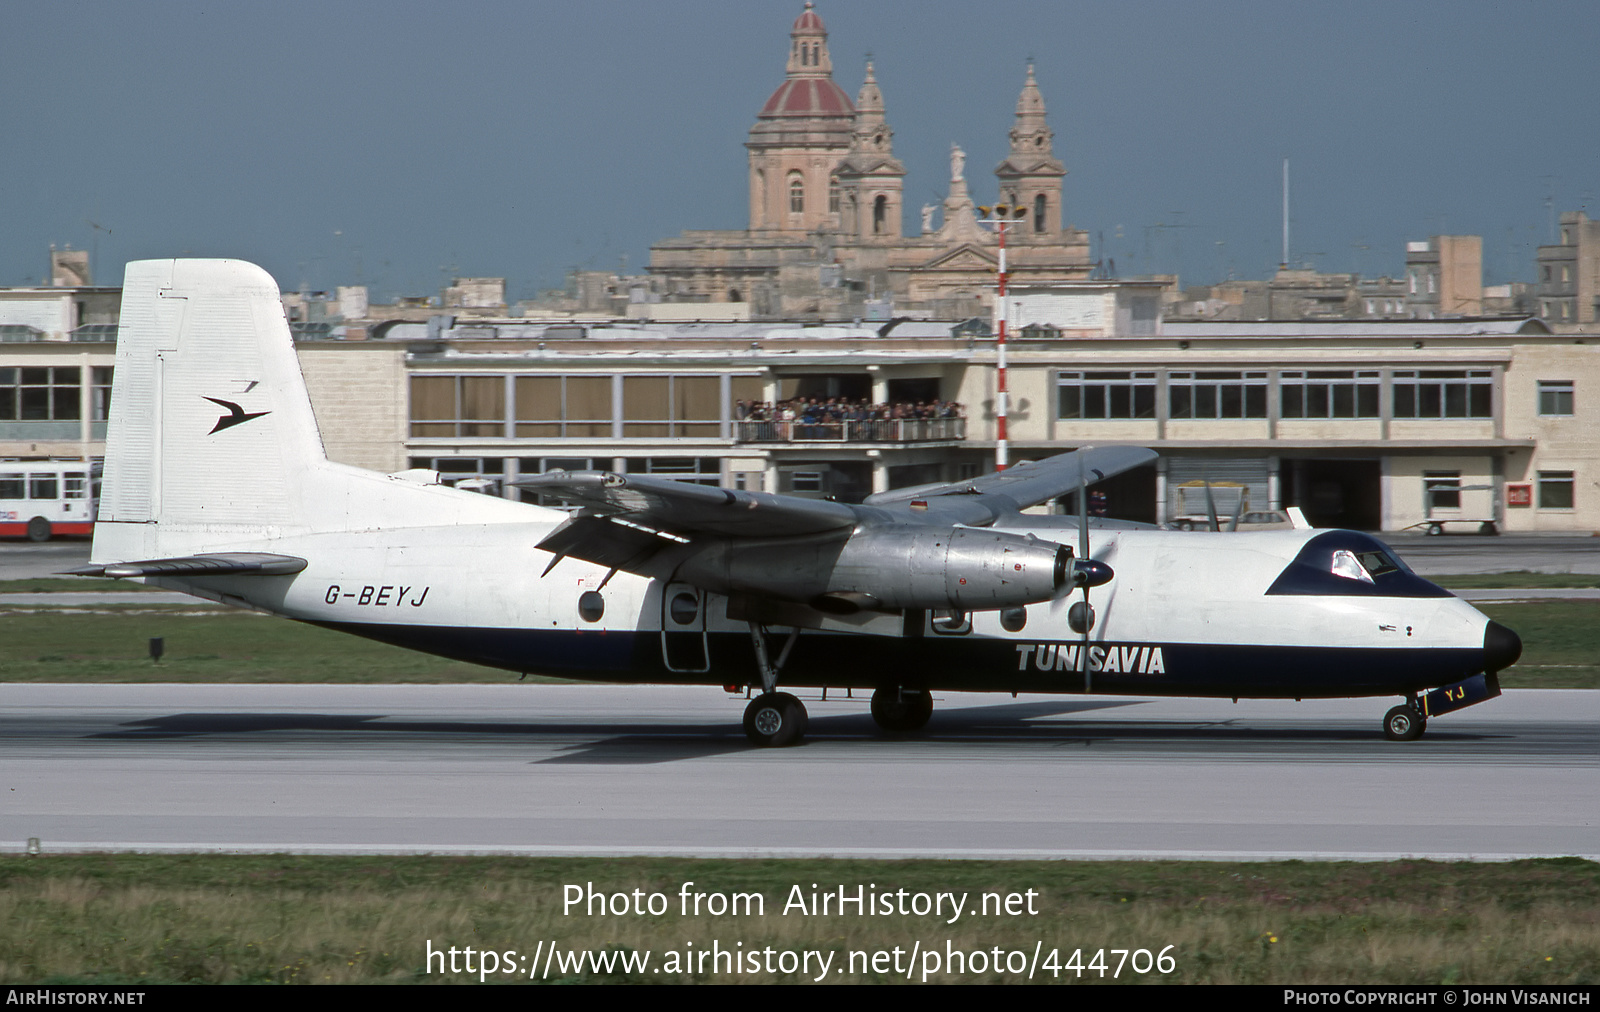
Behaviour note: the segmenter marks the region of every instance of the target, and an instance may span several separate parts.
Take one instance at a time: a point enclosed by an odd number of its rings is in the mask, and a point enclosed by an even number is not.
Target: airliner
[[[1387,739],[1416,740],[1430,719],[1499,696],[1498,674],[1521,655],[1516,634],[1420,576],[1381,541],[1358,531],[1309,529],[1186,534],[1129,523],[1024,512],[1156,459],[1152,450],[1126,445],[1087,446],[973,479],[879,493],[858,504],[687,484],[650,476],[595,471],[552,472],[512,482],[576,509],[556,509],[451,487],[434,471],[371,472],[326,457],[275,282],[263,269],[239,260],[164,259],[129,263],[124,284],[100,508],[90,563],[76,574],[127,578],[463,661],[519,672],[616,683],[675,683],[749,690],[743,729],[756,746],[796,745],[806,736],[806,706],[782,686],[870,690],[872,716],[887,733],[908,734],[927,724],[936,691],[1254,698],[1399,697],[1381,723]]]

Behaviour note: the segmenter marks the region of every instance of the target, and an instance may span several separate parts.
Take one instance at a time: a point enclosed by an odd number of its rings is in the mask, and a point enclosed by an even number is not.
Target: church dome
[[[758,114],[760,118],[825,118],[852,117],[855,111],[850,99],[831,77],[831,62],[827,47],[827,30],[810,1],[791,28],[791,44],[786,79],[771,95]]]
[[[846,93],[830,78],[788,78],[773,93],[759,113],[760,117],[824,117],[853,116],[854,108]]]

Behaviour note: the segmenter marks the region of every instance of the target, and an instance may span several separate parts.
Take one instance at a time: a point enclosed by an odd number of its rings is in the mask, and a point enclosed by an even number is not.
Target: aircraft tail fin
[[[217,552],[262,551],[275,538],[310,533],[438,523],[495,523],[543,519],[544,510],[492,497],[408,481],[328,461],[275,281],[263,268],[238,260],[167,259],[129,263],[126,273],[109,415],[102,494],[91,559],[97,563],[155,560]]]
[[[155,529],[269,534],[302,525],[296,491],[325,457],[275,281],[263,269],[241,261],[180,259],[132,262],[127,266],[108,423],[106,460],[94,556],[114,558],[159,553],[159,545],[149,543]]]

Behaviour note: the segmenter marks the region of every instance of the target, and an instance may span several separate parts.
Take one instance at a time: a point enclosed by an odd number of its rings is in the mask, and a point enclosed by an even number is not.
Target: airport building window
[[[80,418],[80,394],[81,370],[77,367],[0,367],[0,421],[29,421],[76,420]]]
[[[619,423],[623,437],[667,438],[680,437],[713,438],[721,436],[724,417],[721,375],[633,375],[621,377],[621,398],[614,397],[616,376],[607,375],[525,375],[459,376],[419,375],[411,377],[410,432],[413,438],[499,437],[592,439],[612,437]],[[759,376],[731,376],[731,391],[752,401],[762,390]]]
[[[689,437],[716,438],[720,433],[721,401],[719,376],[660,376],[624,376],[622,413],[624,437]]]
[[[1492,418],[1492,373],[1488,370],[1398,370],[1393,375],[1394,418],[1406,419]]]
[[[107,366],[92,366],[91,421],[106,421],[109,417],[109,406],[114,368]]]
[[[1425,501],[1430,509],[1459,509],[1461,504],[1460,494],[1461,493],[1460,471],[1425,470],[1423,474]]]
[[[612,430],[612,378],[608,375],[588,376],[518,376],[515,380],[515,434],[519,437],[560,437],[579,438],[610,437]]]
[[[1376,418],[1380,415],[1380,374],[1376,371],[1285,371],[1280,374],[1280,415],[1287,419]]]
[[[1261,372],[1174,372],[1169,379],[1169,417],[1177,419],[1220,419],[1263,418],[1267,416],[1267,373]]]
[[[721,462],[719,458],[673,457],[636,458],[626,458],[626,473],[648,475],[697,484],[716,486],[721,484]]]
[[[502,376],[416,376],[411,378],[411,431],[413,436],[505,436],[505,382]]]
[[[1152,372],[1063,372],[1058,374],[1058,419],[1125,419],[1154,418],[1156,402],[1156,374]]]
[[[1570,381],[1538,381],[1538,412],[1540,416],[1553,417],[1573,416],[1574,412],[1574,383]]]
[[[1571,471],[1538,471],[1538,507],[1544,509],[1575,509],[1575,473]]]

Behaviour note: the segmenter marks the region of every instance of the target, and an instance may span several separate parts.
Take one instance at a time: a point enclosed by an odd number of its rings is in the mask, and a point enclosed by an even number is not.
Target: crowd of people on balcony
[[[735,406],[741,431],[740,438],[751,440],[790,440],[900,441],[908,439],[960,438],[960,420],[965,420],[965,409],[959,402],[939,400],[872,404],[864,400],[803,398],[799,397],[779,402],[738,401]]]

